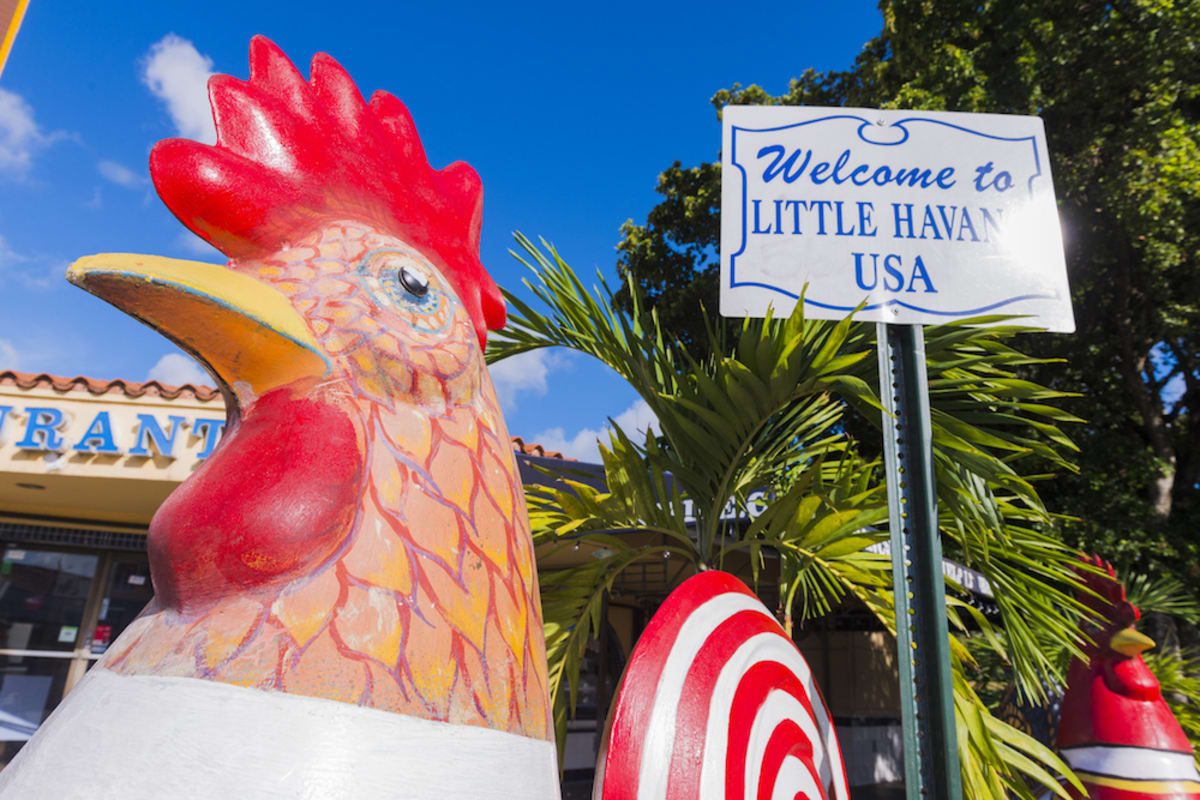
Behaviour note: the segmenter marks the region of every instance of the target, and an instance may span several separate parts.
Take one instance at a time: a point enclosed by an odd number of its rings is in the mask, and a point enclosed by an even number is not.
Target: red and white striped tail
[[[622,680],[598,762],[593,800],[850,800],[840,749],[830,716],[803,657],[770,612],[741,581],[724,572],[709,571],[694,576],[672,593],[651,621],[634,650]]]

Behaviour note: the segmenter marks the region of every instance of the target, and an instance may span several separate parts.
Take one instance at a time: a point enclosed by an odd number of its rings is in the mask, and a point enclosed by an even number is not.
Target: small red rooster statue
[[[218,137],[215,147],[178,139],[159,142],[149,160],[159,195],[184,225],[229,256],[228,266],[135,255],[94,255],[71,266],[68,279],[166,334],[208,367],[225,395],[230,420],[221,447],[161,506],[147,537],[156,597],[0,776],[2,798],[323,798],[547,799],[559,795],[540,607],[530,532],[511,446],[481,351],[488,330],[505,324],[503,298],[478,261],[482,192],[477,174],[463,162],[432,170],[406,107],[382,91],[366,103],[347,73],[329,56],[317,54],[307,82],[275,45],[260,36],[251,42],[249,81],[216,75],[208,85]]]
[[[1107,625],[1087,631],[1094,644],[1086,649],[1088,660],[1074,659],[1069,670],[1056,743],[1063,757],[1084,783],[1092,800],[1176,800],[1200,798],[1200,775],[1195,768],[1191,744],[1162,696],[1158,682],[1140,655],[1155,643],[1133,627],[1141,612],[1126,600],[1124,587],[1108,563],[1095,556],[1085,562],[1108,573],[1079,570],[1080,576],[1095,595],[1080,593],[1079,598]]]

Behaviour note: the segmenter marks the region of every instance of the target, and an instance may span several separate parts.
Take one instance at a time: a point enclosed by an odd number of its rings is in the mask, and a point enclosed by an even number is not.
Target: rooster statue
[[[1108,563],[1095,556],[1085,562],[1100,571],[1077,570],[1092,594],[1079,593],[1079,597],[1106,626],[1086,630],[1093,643],[1086,650],[1088,661],[1076,658],[1069,667],[1056,743],[1062,755],[1086,787],[1091,800],[1179,800],[1200,798],[1200,775],[1195,767],[1191,745],[1161,694],[1159,683],[1140,655],[1155,643],[1133,627],[1140,616],[1138,608],[1126,600],[1124,587]]]
[[[463,162],[431,170],[407,109],[395,97],[379,91],[366,104],[346,72],[327,54],[314,57],[308,82],[272,42],[258,36],[251,42],[249,81],[215,75],[208,86],[218,135],[216,146],[169,139],[154,147],[149,163],[156,190],[181,222],[230,258],[227,266],[121,253],[82,258],[68,271],[69,280],[164,333],[204,364],[222,388],[230,419],[220,448],[165,502],[151,523],[148,542],[155,598],[0,775],[0,795],[7,800],[42,798],[517,798],[533,800],[559,797],[539,596],[530,533],[510,442],[482,355],[487,329],[505,324],[501,293],[478,261],[482,191],[477,174]]]
[[[531,537],[514,456],[482,353],[487,331],[504,325],[506,307],[479,261],[481,181],[466,163],[431,170],[406,107],[383,91],[365,103],[343,68],[318,53],[307,82],[273,43],[258,36],[251,42],[249,81],[216,75],[209,84],[218,144],[163,140],[150,153],[151,176],[163,201],[185,225],[229,256],[228,266],[123,254],[91,256],[71,265],[68,279],[164,333],[204,364],[222,389],[230,418],[220,447],[165,502],[150,524],[148,546],[155,597],[0,775],[2,800],[81,798],[236,800],[244,798],[550,800],[559,797],[543,628]],[[849,800],[833,723],[801,654],[764,605],[736,577],[710,570],[683,583],[652,620],[628,667],[599,768],[596,796],[608,800]]]

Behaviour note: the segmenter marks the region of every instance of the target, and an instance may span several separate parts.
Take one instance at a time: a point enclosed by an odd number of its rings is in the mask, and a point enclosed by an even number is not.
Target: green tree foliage
[[[887,500],[879,461],[862,457],[847,420],[877,428],[882,422],[873,324],[804,320],[802,304],[786,319],[742,320],[734,338],[704,331],[707,356],[694,357],[666,334],[654,313],[645,313],[637,286],[627,286],[630,311],[616,307],[606,284],[590,292],[560,257],[519,237],[533,275],[527,284],[546,309],[540,312],[509,293],[510,325],[489,339],[488,360],[558,345],[592,356],[616,371],[644,399],[662,431],[636,442],[616,426],[604,456],[605,490],[568,479],[561,487],[526,487],[534,539],[543,557],[586,543],[592,557],[579,567],[540,573],[555,719],[564,730],[584,647],[599,623],[603,594],[630,565],[670,557],[676,582],[707,566],[733,570],[750,584],[777,586],[784,627],[827,613],[836,602],[852,597],[894,631],[890,560],[865,549],[887,537]],[[1075,554],[1043,530],[1051,518],[1023,467],[1034,460],[1067,468],[1071,446],[1056,425],[1073,418],[1049,404],[1059,393],[1013,375],[1032,360],[1009,345],[1017,331],[1006,327],[975,328],[957,324],[928,329],[926,339],[941,534],[954,558],[984,574],[994,588],[1004,628],[1004,645],[979,611],[952,597],[948,605],[959,751],[966,796],[974,800],[1036,797],[1027,781],[1060,791],[1052,776],[1067,770],[1050,750],[992,715],[973,686],[976,669],[964,641],[975,636],[1006,660],[1022,688],[1036,697],[1056,670],[1045,644],[1074,653],[1082,635],[1075,619],[1081,608],[1073,596]],[[753,522],[732,520],[725,507],[743,508],[757,489],[771,500]],[[696,522],[686,521],[683,498],[692,501]]]
[[[1124,566],[1152,572],[1172,569],[1200,587],[1200,421],[1200,110],[1200,0],[883,0],[884,27],[846,71],[803,73],[778,97],[755,86],[722,90],[711,100],[718,111],[726,104],[807,104],[1033,114],[1044,117],[1064,229],[1078,331],[1073,335],[1040,335],[1021,345],[1036,354],[1066,356],[1065,364],[1029,368],[1036,381],[1079,395],[1066,405],[1088,423],[1071,434],[1081,443],[1080,475],[1061,474],[1041,490],[1050,507],[1081,519],[1064,526],[1068,540]],[[698,327],[697,301],[716,308],[719,164],[684,167],[677,162],[659,177],[658,191],[665,197],[643,224],[625,223],[618,270],[644,288],[665,329],[701,358],[707,345]]]

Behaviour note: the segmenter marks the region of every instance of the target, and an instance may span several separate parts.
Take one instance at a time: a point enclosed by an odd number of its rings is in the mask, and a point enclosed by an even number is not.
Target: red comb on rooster
[[[162,198],[183,223],[231,257],[227,266],[128,254],[90,256],[71,265],[69,280],[166,334],[206,366],[225,395],[230,420],[220,446],[165,502],[150,525],[148,544],[155,597],[0,776],[0,795],[7,797],[159,797],[496,798],[551,800],[559,796],[539,595],[528,520],[510,441],[481,351],[487,328],[504,324],[504,301],[478,261],[481,203],[480,179],[465,163],[431,170],[407,109],[392,96],[378,92],[367,105],[343,68],[319,53],[307,82],[273,43],[258,36],[251,43],[249,81],[216,76],[208,84],[219,138],[216,147],[175,139],[158,144],[151,157],[151,174]]]
[[[274,44],[260,35],[251,41],[249,81],[218,74],[208,83],[217,133],[216,147],[180,138],[160,141],[149,158],[155,185],[163,201],[186,226],[233,259],[263,258],[299,241],[319,227],[338,220],[354,220],[400,238],[424,253],[453,284],[485,344],[487,329],[500,329],[505,323],[505,304],[497,287],[478,260],[483,192],[478,174],[463,161],[438,170],[431,169],[408,109],[393,95],[379,90],[367,104],[344,69],[326,53],[313,57],[309,83]]]
[[[1076,569],[1091,593],[1079,592],[1078,597],[1102,623],[1085,629],[1094,643],[1084,648],[1089,660],[1074,659],[1069,670],[1056,743],[1063,757],[1084,783],[1092,800],[1116,800],[1200,798],[1200,776],[1195,767],[1191,744],[1161,695],[1160,686],[1140,655],[1155,643],[1133,627],[1140,616],[1138,608],[1126,600],[1124,587],[1110,564],[1095,556],[1083,560],[1091,569]]]

